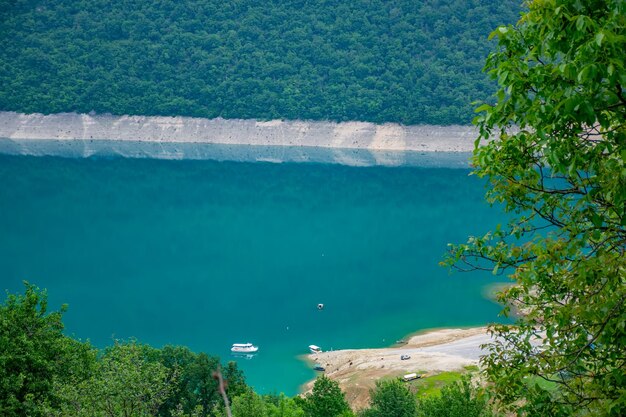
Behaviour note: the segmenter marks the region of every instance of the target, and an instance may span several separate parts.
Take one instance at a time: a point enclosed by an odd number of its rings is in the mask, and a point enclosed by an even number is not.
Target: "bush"
[[[417,417],[488,417],[493,415],[485,397],[476,389],[472,385],[468,377],[464,377],[461,381],[444,386],[440,395],[426,398],[418,402],[417,409]]]
[[[381,381],[376,381],[376,387],[371,393],[371,409],[365,415],[369,417],[411,417],[415,415],[416,409],[416,400],[414,394],[410,392],[406,385],[397,379]]]

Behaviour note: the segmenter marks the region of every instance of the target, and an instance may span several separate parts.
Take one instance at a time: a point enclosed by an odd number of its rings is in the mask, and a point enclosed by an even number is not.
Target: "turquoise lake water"
[[[503,220],[498,210],[483,202],[484,186],[465,169],[402,167],[353,167],[319,164],[285,164],[145,159],[81,159],[0,155],[0,289],[21,293],[23,279],[48,290],[51,309],[66,303],[70,306],[64,318],[67,333],[104,347],[115,338],[131,338],[154,345],[181,344],[229,359],[231,343],[251,341],[261,348],[252,360],[237,358],[249,382],[260,392],[284,392],[291,396],[315,373],[296,357],[306,353],[309,343],[329,349],[387,346],[411,332],[436,327],[478,325],[497,320],[498,306],[483,296],[484,287],[496,279],[490,274],[453,274],[439,266],[448,242],[464,242],[469,234],[481,234]],[[319,312],[317,304],[324,303],[325,309]]]

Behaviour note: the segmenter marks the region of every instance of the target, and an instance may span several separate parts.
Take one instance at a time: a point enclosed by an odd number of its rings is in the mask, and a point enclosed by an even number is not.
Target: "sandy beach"
[[[319,364],[326,368],[325,375],[338,382],[351,406],[357,410],[368,406],[370,389],[374,387],[377,380],[381,378],[396,377],[415,372],[427,375],[447,371],[461,370],[468,365],[477,365],[482,352],[480,346],[491,341],[486,327],[463,329],[440,329],[410,337],[405,343],[393,347],[378,349],[351,349],[325,352],[307,355],[306,360]],[[308,392],[312,388],[313,380],[303,387],[303,392]],[[409,355],[410,359],[402,360],[401,355]]]

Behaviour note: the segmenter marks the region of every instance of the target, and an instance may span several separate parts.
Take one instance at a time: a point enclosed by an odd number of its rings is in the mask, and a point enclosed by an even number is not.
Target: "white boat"
[[[321,353],[322,351],[322,350],[319,346],[313,345],[309,345],[309,350],[310,348],[311,353]]]
[[[252,353],[257,352],[259,348],[250,343],[238,344],[240,343],[236,343],[232,345],[231,350],[232,352],[241,353]]]

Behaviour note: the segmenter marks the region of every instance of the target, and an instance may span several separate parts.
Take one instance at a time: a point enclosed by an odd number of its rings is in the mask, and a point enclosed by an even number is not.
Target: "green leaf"
[[[587,81],[592,80],[595,78],[596,73],[596,69],[595,64],[590,64],[586,66],[585,66],[578,74],[577,78],[578,82],[583,83]]]
[[[614,72],[614,66],[612,63],[608,65],[607,69],[607,73],[610,75],[612,75]]]
[[[602,42],[605,37],[605,35],[603,32],[599,32],[595,37],[596,44],[599,46],[601,46]]]
[[[602,217],[596,213],[593,213],[592,217],[592,221],[593,225],[597,227],[601,227],[603,222],[602,221]]]
[[[474,112],[477,113],[487,111],[492,108],[492,106],[488,104],[483,104],[475,109]]]

